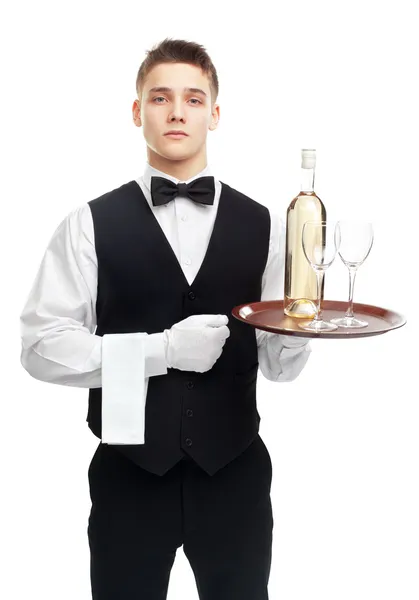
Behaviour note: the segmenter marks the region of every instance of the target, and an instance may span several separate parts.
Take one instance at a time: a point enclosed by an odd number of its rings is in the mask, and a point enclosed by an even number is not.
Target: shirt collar
[[[157,176],[164,177],[168,179],[177,184],[180,180],[153,167],[147,162],[146,162],[143,174],[143,181],[149,192],[151,188],[151,176]],[[208,164],[203,170],[183,183],[188,183],[199,177],[208,176],[212,176],[211,170]]]

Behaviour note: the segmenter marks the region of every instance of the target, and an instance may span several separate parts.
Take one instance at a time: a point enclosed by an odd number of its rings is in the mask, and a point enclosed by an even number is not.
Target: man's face
[[[145,80],[141,100],[134,101],[133,110],[134,121],[137,126],[143,126],[143,132],[147,145],[156,153],[171,160],[183,160],[198,153],[205,147],[208,130],[212,130],[216,128],[219,117],[219,109],[218,105],[211,106],[211,95],[208,77],[197,66],[182,63],[158,64],[152,69]],[[169,130],[182,130],[189,135],[176,138],[165,135]],[[153,90],[160,87],[171,88],[166,90]],[[192,91],[187,88],[197,88]]]

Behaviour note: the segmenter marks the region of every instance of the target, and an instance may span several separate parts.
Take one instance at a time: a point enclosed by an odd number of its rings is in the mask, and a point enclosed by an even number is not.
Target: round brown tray
[[[283,308],[284,300],[269,301],[257,302],[240,305],[233,308],[232,314],[235,318],[256,328],[270,332],[300,337],[319,338],[346,338],[365,337],[379,335],[400,327],[406,323],[406,319],[399,313],[379,307],[365,304],[353,303],[354,316],[365,320],[369,323],[367,327],[357,329],[339,327],[334,331],[314,332],[303,330],[297,325],[308,319],[292,318],[284,314]],[[322,300],[322,319],[328,321],[333,318],[344,316],[348,307],[348,301]]]

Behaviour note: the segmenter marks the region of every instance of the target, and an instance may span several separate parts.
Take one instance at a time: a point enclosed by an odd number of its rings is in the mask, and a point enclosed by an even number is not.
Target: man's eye
[[[191,101],[194,101],[194,103],[202,104],[203,103],[199,100],[195,98],[192,98]],[[153,100],[154,103],[157,100],[165,100],[165,98],[163,97],[155,97]],[[163,103],[161,102],[157,102],[157,104]]]

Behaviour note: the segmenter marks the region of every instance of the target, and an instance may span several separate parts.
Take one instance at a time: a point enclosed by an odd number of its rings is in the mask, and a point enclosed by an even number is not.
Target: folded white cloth
[[[145,405],[147,393],[148,379],[144,375],[144,366],[145,340],[147,333],[140,332],[129,334],[103,334],[102,346],[102,442],[110,444],[145,444]],[[144,387],[144,394],[138,394],[138,390]]]

